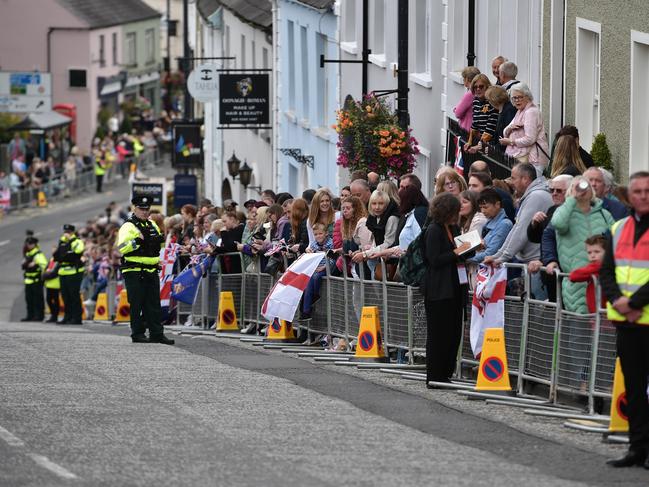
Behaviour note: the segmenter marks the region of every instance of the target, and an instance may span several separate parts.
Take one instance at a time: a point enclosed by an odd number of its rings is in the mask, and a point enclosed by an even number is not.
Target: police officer
[[[44,317],[43,283],[42,274],[47,265],[47,260],[45,256],[38,246],[38,239],[32,236],[28,236],[25,241],[25,251],[22,266],[24,276],[25,292],[25,296],[27,308],[27,316],[20,321],[43,321]]]
[[[119,251],[122,255],[121,270],[126,288],[130,307],[131,333],[132,343],[158,343],[173,345],[175,341],[164,336],[161,321],[161,309],[159,293],[160,285],[158,272],[160,251],[164,244],[164,238],[155,222],[149,219],[149,212],[152,198],[145,196],[137,195],[131,200],[134,207],[133,213],[119,230],[117,246]],[[149,327],[149,337],[147,338],[144,331]]]
[[[60,279],[60,290],[65,310],[63,319],[57,324],[82,325],[82,314],[80,290],[84,269],[82,258],[85,248],[85,244],[75,233],[76,229],[74,225],[68,224],[63,225],[63,234],[60,239],[56,250],[54,253],[54,258],[59,264],[58,275]]]
[[[46,300],[50,313],[50,318],[45,322],[52,323],[58,322],[60,286],[60,281],[58,274],[59,264],[52,257],[48,263],[47,267],[43,275],[43,279],[46,292]]]
[[[606,252],[600,273],[600,278],[603,289],[608,299],[607,310],[608,318],[616,325],[617,337],[617,351],[623,371],[628,405],[627,410],[629,425],[629,449],[624,457],[606,462],[615,467],[624,467],[642,465],[649,470],[649,407],[647,395],[647,386],[649,371],[649,172],[641,171],[630,175],[628,191],[629,199],[633,209],[631,216],[618,221],[611,227],[611,233],[608,237]]]
[[[95,161],[94,168],[94,172],[96,179],[96,192],[101,194],[102,190],[103,178],[105,174],[106,170],[106,163],[104,159],[104,155],[101,151],[97,150],[94,155]]]

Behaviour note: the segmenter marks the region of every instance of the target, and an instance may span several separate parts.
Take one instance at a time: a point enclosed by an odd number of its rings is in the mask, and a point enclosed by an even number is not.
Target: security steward
[[[38,239],[32,236],[28,236],[25,241],[25,252],[22,266],[24,278],[25,290],[25,295],[27,310],[27,316],[20,320],[24,322],[29,321],[43,321],[44,317],[44,309],[43,286],[42,274],[47,265],[47,260],[45,256],[38,246]]]
[[[57,324],[64,325],[82,325],[82,311],[81,304],[80,289],[84,271],[84,266],[82,260],[83,253],[85,249],[85,244],[75,233],[76,229],[74,225],[68,224],[63,225],[63,234],[60,238],[57,248],[53,256],[55,261],[59,263],[58,275],[60,280],[60,291],[64,307],[64,318]]]
[[[161,321],[159,266],[160,251],[164,244],[164,238],[155,222],[149,219],[149,212],[151,204],[151,197],[137,195],[131,200],[134,207],[132,214],[119,230],[117,246],[119,251],[122,255],[121,268],[127,292],[130,309],[131,333],[132,343],[158,343],[173,345],[175,341],[164,336]],[[149,338],[144,334],[149,327]]]
[[[649,470],[649,407],[647,393],[647,386],[649,371],[649,172],[641,171],[630,175],[628,191],[629,199],[633,209],[631,216],[618,221],[611,227],[611,233],[608,237],[606,252],[600,273],[600,278],[603,289],[608,299],[607,312],[608,318],[616,325],[617,337],[617,351],[623,372],[628,404],[627,411],[629,426],[629,449],[624,457],[606,462],[615,467],[625,467],[640,465]]]
[[[60,281],[58,274],[59,264],[52,257],[48,263],[47,267],[43,275],[43,279],[46,292],[46,302],[50,312],[50,318],[46,322],[51,323],[55,323],[58,321],[59,307]]]

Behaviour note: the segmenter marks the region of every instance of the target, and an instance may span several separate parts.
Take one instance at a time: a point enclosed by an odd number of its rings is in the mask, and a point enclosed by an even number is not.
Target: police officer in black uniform
[[[151,204],[151,197],[137,195],[131,200],[134,207],[133,213],[119,230],[117,246],[119,251],[122,255],[121,270],[126,288],[130,307],[131,335],[133,343],[159,343],[173,345],[175,341],[164,336],[161,321],[159,267],[160,251],[164,244],[164,237],[161,233],[156,223],[148,218]],[[147,326],[149,330],[149,338],[145,336]]]
[[[80,289],[84,271],[84,265],[82,259],[85,248],[83,240],[79,239],[77,235],[75,226],[70,224],[63,225],[63,234],[60,239],[56,250],[53,255],[55,261],[59,263],[59,267],[58,274],[60,279],[61,293],[65,310],[63,320],[58,322],[58,324],[74,325],[82,325],[82,311]]]

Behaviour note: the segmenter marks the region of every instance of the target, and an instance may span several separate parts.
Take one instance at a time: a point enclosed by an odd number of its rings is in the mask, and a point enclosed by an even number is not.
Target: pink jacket
[[[539,109],[533,102],[529,102],[523,109],[518,111],[511,122],[504,130],[504,137],[512,140],[513,144],[506,147],[506,155],[517,158],[528,156],[528,161],[536,165],[546,166],[549,161],[546,154],[549,154],[549,148],[543,121]]]
[[[472,106],[474,97],[473,93],[468,89],[457,105],[453,110],[456,116],[461,127],[468,132],[470,132],[472,124],[473,107]]]

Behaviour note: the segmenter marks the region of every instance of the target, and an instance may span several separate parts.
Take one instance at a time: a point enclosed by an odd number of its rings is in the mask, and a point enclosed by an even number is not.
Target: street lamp
[[[233,150],[233,154],[232,156],[227,162],[229,175],[235,180],[239,172],[241,161],[238,159]]]
[[[244,160],[243,166],[241,166],[238,172],[239,178],[241,183],[246,190],[251,181],[252,173],[252,168],[248,165],[246,160]]]

